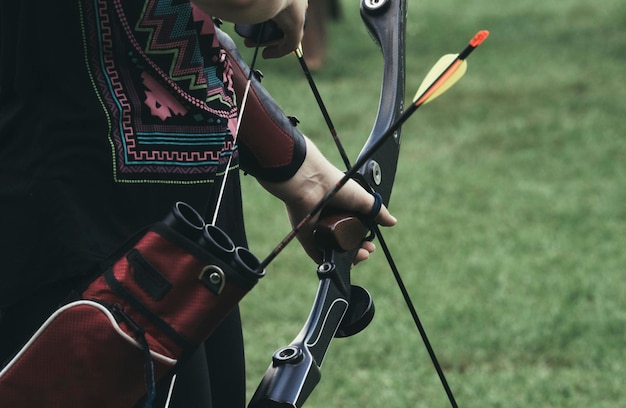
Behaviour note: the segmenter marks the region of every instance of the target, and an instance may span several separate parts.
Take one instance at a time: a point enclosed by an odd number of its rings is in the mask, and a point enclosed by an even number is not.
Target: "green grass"
[[[418,112],[404,128],[402,151],[391,206],[400,223],[385,234],[460,407],[613,407],[625,405],[626,395],[621,389],[626,375],[623,350],[626,344],[626,120],[626,52],[626,2],[613,0],[596,3],[579,0],[495,2],[487,0],[422,2],[409,1],[407,52],[407,94],[410,98],[431,65],[444,53],[458,52],[478,29],[490,29],[491,37],[470,57],[468,74],[447,93]],[[375,320],[363,333],[333,343],[322,371],[322,380],[307,403],[307,407],[446,407],[447,399],[380,252],[355,270],[352,279],[372,292],[377,310]],[[331,56],[325,69],[314,76],[350,156],[355,157],[370,130],[376,110],[380,80],[381,58],[360,22],[357,1],[343,1],[344,20],[331,26]],[[268,275],[242,303],[251,396],[268,364],[274,350],[289,343],[305,321],[317,286],[314,265],[294,243],[269,267]],[[294,57],[261,63],[266,86],[288,113],[300,117],[301,127],[339,167],[340,162]],[[281,205],[260,190],[249,176],[244,180],[246,215],[251,247],[261,258],[290,230]]]

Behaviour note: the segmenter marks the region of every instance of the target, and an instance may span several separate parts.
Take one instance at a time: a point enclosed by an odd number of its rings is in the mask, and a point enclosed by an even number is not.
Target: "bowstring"
[[[211,224],[215,226],[220,209],[232,159],[236,145],[243,116],[252,82],[252,76],[254,75],[254,71],[259,51],[262,36],[265,26],[265,21],[261,25],[255,47],[251,63],[248,68],[249,68],[246,85],[245,88],[241,103],[239,104],[239,108],[235,133],[233,136],[233,147],[227,163],[216,202],[213,216]]]
[[[233,136],[233,149],[227,163],[217,199],[212,220],[212,225],[215,225],[221,204],[229,171],[230,165],[232,161],[232,154],[235,148],[243,115],[250,89],[255,66],[260,46],[260,41],[263,30],[263,26],[262,25],[249,69],[246,85],[239,109],[235,133]],[[164,408],[169,408],[174,389],[177,377],[175,374],[170,382]]]
[[[305,61],[301,43],[300,45],[294,52],[294,54],[298,60],[312,92],[315,98],[323,116],[326,124],[334,141],[343,162],[348,170],[351,166],[350,161],[344,148],[339,138],[329,113],[321,96],[309,68]]]
[[[376,223],[372,223],[371,227],[375,234],[398,286],[401,292],[402,296],[425,346],[428,354],[441,382],[450,403],[453,408],[458,408],[456,400],[423,325],[421,321],[398,268],[380,229]],[[303,50],[300,46],[294,53],[298,60],[305,76],[314,96],[341,157],[347,169],[350,170],[352,166],[331,119],[327,109],[319,92],[316,84],[304,58]]]

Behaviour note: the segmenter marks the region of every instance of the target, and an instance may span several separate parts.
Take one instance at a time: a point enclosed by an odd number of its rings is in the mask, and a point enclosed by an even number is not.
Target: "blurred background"
[[[426,1],[408,0],[406,98],[411,98],[431,66],[444,54],[459,52],[479,29],[489,29],[492,35],[470,56],[467,75],[448,92],[416,113],[403,128],[402,150],[390,208],[400,221],[396,227],[383,231],[460,407],[617,407],[625,404],[626,273],[626,3],[620,0],[562,0],[472,1],[450,0]],[[353,270],[353,282],[371,291],[377,314],[368,328],[354,337],[333,341],[323,367],[322,380],[308,401],[306,407],[447,407],[447,399],[381,251]],[[354,160],[371,129],[378,104],[382,58],[360,20],[358,0],[340,0],[340,19],[328,21],[326,59],[313,75],[350,157]],[[317,288],[316,266],[294,242],[269,266],[266,277],[242,303],[247,352],[249,398],[253,394],[276,349],[286,345],[296,336],[307,317]],[[258,66],[265,75],[263,83],[288,114],[300,118],[300,126],[340,168],[341,162],[295,56],[276,61],[260,61]],[[290,230],[282,205],[261,190],[250,176],[244,178],[246,217],[251,249],[262,259]]]

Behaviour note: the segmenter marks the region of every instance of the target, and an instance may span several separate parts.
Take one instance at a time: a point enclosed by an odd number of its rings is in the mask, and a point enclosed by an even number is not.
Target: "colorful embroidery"
[[[121,182],[211,182],[219,172],[223,172],[230,155],[238,154],[233,142],[236,117],[236,102],[232,84],[232,70],[215,37],[214,26],[209,17],[186,1],[166,0],[125,1],[119,0],[88,0],[84,3],[83,22],[90,73],[109,122],[109,139],[113,152],[115,180]]]

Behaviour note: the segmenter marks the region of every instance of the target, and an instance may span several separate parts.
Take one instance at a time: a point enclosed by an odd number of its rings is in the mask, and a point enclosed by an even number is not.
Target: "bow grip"
[[[369,230],[360,217],[354,214],[336,211],[331,209],[323,211],[315,227],[313,234],[314,240],[317,247],[322,250],[329,249],[340,251],[351,251],[360,246],[364,239],[368,234]]]

